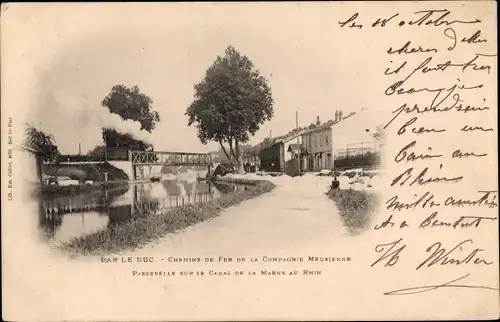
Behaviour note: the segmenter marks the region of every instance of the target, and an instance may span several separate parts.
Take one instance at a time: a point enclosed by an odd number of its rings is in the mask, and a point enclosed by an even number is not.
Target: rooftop
[[[357,112],[351,112],[346,116],[342,118],[342,120],[335,121],[333,120],[329,120],[325,122],[310,129],[305,129],[307,130],[302,131],[301,135],[312,133],[329,128],[333,125],[341,122],[359,113]],[[359,111],[360,112],[364,110],[366,109],[364,108]]]
[[[293,143],[295,144],[290,144],[287,152],[301,151],[300,152],[302,153],[307,152],[302,144]]]

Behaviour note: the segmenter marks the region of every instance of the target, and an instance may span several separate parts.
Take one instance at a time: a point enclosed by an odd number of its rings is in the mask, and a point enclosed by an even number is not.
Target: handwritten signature
[[[425,286],[419,286],[395,290],[383,293],[385,295],[408,295],[422,293],[436,290],[442,288],[459,288],[480,289],[498,291],[500,291],[500,289],[492,287],[484,286],[467,285],[459,284],[453,284],[466,278],[472,274],[469,273],[465,275],[445,283]]]
[[[485,250],[480,248],[476,248],[472,251],[467,253],[467,256],[462,255],[463,248],[467,244],[472,244],[474,243],[472,239],[468,239],[461,242],[448,251],[442,244],[441,242],[437,242],[432,245],[426,249],[426,252],[433,252],[424,262],[417,266],[417,270],[421,268],[430,267],[434,265],[451,265],[474,264],[490,265],[494,263],[485,259],[478,257],[478,253],[482,252]],[[461,258],[454,258],[459,257]]]
[[[480,257],[480,253],[485,250],[481,248],[476,248],[472,251],[464,250],[467,245],[474,244],[473,239],[466,239],[456,245],[449,250],[439,241],[434,243],[426,249],[426,253],[432,253],[427,258],[416,267],[416,271],[422,268],[428,268],[435,265],[443,266],[454,265],[458,266],[471,264],[476,265],[483,265],[488,266],[494,264],[492,262]],[[391,267],[396,265],[407,245],[405,244],[401,245],[403,242],[403,238],[399,238],[398,240],[384,244],[380,244],[375,247],[375,251],[383,254],[370,266],[372,267],[380,263],[384,263],[383,267]]]

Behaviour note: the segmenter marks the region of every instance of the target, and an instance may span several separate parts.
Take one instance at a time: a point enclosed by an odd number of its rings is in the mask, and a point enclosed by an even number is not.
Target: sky
[[[26,58],[25,71],[33,76],[29,96],[26,102],[31,108],[28,118],[31,123],[54,136],[61,153],[77,153],[79,143],[84,153],[102,142],[100,128],[104,125],[115,125],[151,142],[158,151],[206,152],[218,149],[218,144],[201,145],[196,135],[196,128],[187,126],[186,109],[193,100],[193,85],[202,79],[207,68],[230,45],[249,57],[267,80],[272,90],[274,102],[274,118],[263,125],[249,143],[256,144],[269,135],[278,136],[286,133],[295,127],[295,113],[298,112],[299,126],[307,126],[319,117],[322,122],[332,119],[336,110],[343,109],[345,114],[365,107],[375,128],[380,107],[376,103],[381,94],[374,91],[374,74],[379,73],[380,65],[373,64],[373,58],[355,53],[361,48],[381,42],[365,32],[361,38],[338,28],[337,21],[350,15],[354,9],[344,12],[332,7],[332,15],[314,15],[323,9],[314,5],[304,7],[291,3],[282,5],[254,6],[201,4],[195,7],[180,4],[169,6],[123,6],[59,5],[25,15],[33,23],[24,25],[19,34],[34,38],[19,44],[18,54]],[[119,118],[112,118],[100,104],[112,87],[118,84],[129,86],[136,85],[153,100],[153,108],[159,112],[161,121],[151,135],[138,131],[139,123],[121,123]]]

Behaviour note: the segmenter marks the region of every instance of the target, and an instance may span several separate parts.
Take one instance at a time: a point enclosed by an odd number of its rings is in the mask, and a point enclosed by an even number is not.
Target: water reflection
[[[40,198],[39,221],[41,231],[47,240],[51,242],[59,242],[86,235],[113,225],[118,225],[133,219],[153,215],[157,215],[169,209],[189,204],[194,204],[211,201],[225,194],[247,188],[235,185],[212,184],[202,181],[167,180],[157,183],[151,183],[131,186],[127,189],[122,189],[95,191],[89,194],[84,194],[69,196],[62,196],[51,198]]]
[[[237,192],[244,191],[250,189],[246,186],[242,185],[232,185],[217,183],[213,183],[214,187],[220,192],[224,194],[226,194],[232,192]]]

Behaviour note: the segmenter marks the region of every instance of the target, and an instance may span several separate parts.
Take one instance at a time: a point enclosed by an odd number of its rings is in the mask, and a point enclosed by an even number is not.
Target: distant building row
[[[376,157],[380,158],[380,151],[384,141],[373,139],[375,128],[372,121],[363,116],[363,109],[344,116],[342,111],[336,111],[334,119],[321,124],[318,116],[315,125],[283,139],[275,141],[272,145],[262,150],[260,154],[261,164],[261,169],[266,171],[287,172],[301,171],[317,171],[342,167],[356,166],[371,165],[368,163],[378,163],[372,159]],[[344,159],[347,162],[339,162]]]

